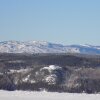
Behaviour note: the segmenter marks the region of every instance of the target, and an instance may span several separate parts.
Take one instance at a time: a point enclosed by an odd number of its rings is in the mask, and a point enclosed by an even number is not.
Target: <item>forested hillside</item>
[[[100,56],[98,55],[94,55],[76,54],[64,54],[66,53],[60,54],[13,54],[1,53],[0,56],[0,89],[11,90],[35,90],[39,91],[43,90],[61,92],[84,92],[89,93],[100,92]]]

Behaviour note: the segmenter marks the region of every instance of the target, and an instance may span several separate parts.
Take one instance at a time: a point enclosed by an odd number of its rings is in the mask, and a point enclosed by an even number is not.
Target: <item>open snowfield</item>
[[[32,92],[18,91],[10,91],[12,92],[6,91],[2,91],[1,89],[0,94],[0,100],[100,100],[100,94],[83,94],[69,93],[57,93],[43,92]]]

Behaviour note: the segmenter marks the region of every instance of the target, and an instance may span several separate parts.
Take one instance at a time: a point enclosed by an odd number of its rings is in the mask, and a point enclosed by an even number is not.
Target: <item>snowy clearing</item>
[[[1,89],[0,94],[0,100],[100,100],[100,94],[86,94],[82,93],[84,94],[69,93],[58,93],[52,92],[54,93],[46,92],[33,92],[19,91],[2,91]]]

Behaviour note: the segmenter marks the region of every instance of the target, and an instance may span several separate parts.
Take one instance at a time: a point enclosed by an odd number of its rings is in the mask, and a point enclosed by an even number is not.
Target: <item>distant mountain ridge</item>
[[[100,46],[94,46],[85,44],[87,45],[65,45],[53,43],[42,41],[28,41],[24,42],[18,41],[2,41],[4,42],[0,42],[0,53],[27,53],[31,54],[36,53],[74,53],[89,54],[100,54]]]

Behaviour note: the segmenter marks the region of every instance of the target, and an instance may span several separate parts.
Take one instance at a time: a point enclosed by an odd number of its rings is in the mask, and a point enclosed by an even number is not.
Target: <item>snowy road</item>
[[[100,94],[80,94],[66,93],[55,93],[41,92],[30,92],[16,91],[9,92],[7,91],[0,91],[0,100],[100,100]]]

